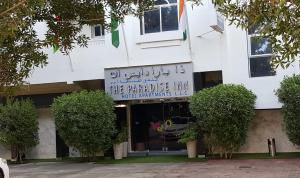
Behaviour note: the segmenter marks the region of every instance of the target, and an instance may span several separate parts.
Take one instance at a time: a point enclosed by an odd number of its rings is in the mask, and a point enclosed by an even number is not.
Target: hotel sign
[[[105,89],[108,94],[111,95],[114,100],[130,100],[151,99],[166,98],[183,97],[187,97],[193,95],[193,70],[192,63],[178,63],[176,64],[170,64],[147,66],[132,67],[120,68],[111,68],[105,69]]]

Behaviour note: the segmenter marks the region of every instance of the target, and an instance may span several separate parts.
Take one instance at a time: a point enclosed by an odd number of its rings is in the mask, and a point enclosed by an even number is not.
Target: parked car
[[[9,169],[7,163],[7,161],[5,159],[1,158],[0,159],[0,178],[9,178]]]

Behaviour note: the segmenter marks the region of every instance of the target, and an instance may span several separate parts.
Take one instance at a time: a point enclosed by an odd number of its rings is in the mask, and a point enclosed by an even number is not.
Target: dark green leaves
[[[300,77],[299,75],[295,75],[290,77],[286,77],[281,83],[280,87],[277,91],[277,94],[279,98],[279,101],[284,104],[283,105],[282,111],[284,115],[284,121],[287,134],[291,142],[297,145],[300,145],[300,92]]]
[[[38,136],[38,127],[37,112],[35,107],[30,100],[25,100],[17,101],[10,100],[4,105],[0,106],[0,143],[9,146],[9,147],[14,146],[17,150],[20,155],[32,147],[38,144],[39,139]]]
[[[100,151],[105,151],[112,146],[112,138],[115,133],[115,124],[114,103],[111,97],[102,91],[81,91],[81,92],[65,95],[56,99],[55,100],[52,106],[52,110],[55,118],[56,126],[60,135],[63,139],[68,145],[77,148],[81,152],[82,156],[95,156],[96,153]]]
[[[140,15],[142,10],[151,7],[153,1],[149,0],[145,1],[141,0],[110,0],[106,1],[102,0],[1,0],[0,5],[0,92],[7,91],[12,87],[24,84],[24,79],[28,77],[31,71],[36,67],[41,67],[47,64],[47,55],[41,51],[46,47],[50,47],[54,46],[57,51],[58,47],[62,53],[67,54],[77,45],[83,47],[87,46],[88,37],[80,33],[82,29],[83,25],[101,24],[107,28],[110,28],[110,20],[106,21],[105,19],[110,19],[110,14],[114,14],[115,19],[122,22],[124,16],[129,14]],[[47,24],[48,30],[45,34],[46,38],[37,38],[35,26],[39,21]]]
[[[238,150],[245,142],[247,135],[248,126],[250,122],[254,116],[255,99],[256,99],[255,95],[244,87],[240,85],[235,85],[225,84],[223,85],[219,85],[215,87],[202,90],[192,96],[190,100],[190,108],[192,115],[196,117],[201,128],[205,134],[207,144],[211,147],[218,148],[219,151],[227,153],[231,153]]]
[[[254,25],[261,27],[258,33],[262,36],[268,37],[274,54],[273,60],[273,64],[276,68],[280,65],[282,68],[286,68],[293,62],[294,62],[297,56],[300,52],[300,0],[285,1],[287,0],[261,0],[243,1],[221,0],[212,0],[218,6],[218,10],[228,19],[230,23],[242,28],[246,29]]]

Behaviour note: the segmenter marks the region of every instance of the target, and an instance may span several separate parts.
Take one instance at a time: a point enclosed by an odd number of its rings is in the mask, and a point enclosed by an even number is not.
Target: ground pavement
[[[10,168],[12,178],[86,178],[300,178],[300,159],[278,159],[274,160],[270,159],[271,160],[211,160],[206,162],[192,163],[155,163],[133,164],[104,165],[100,164],[84,163],[32,163],[21,165],[11,165]]]

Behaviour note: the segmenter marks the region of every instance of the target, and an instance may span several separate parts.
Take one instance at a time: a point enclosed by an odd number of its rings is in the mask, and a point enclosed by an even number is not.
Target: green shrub
[[[297,145],[300,145],[300,75],[294,75],[290,77],[287,77],[281,82],[280,87],[277,91],[277,94],[281,103],[283,103],[282,111],[284,116],[284,121],[285,129],[287,133],[289,140],[293,143]]]
[[[255,113],[254,109],[256,96],[242,85],[223,84],[212,88],[204,89],[194,94],[190,100],[190,108],[192,115],[196,117],[201,129],[205,133],[204,138],[212,153],[216,147],[222,156],[224,152],[226,157],[228,152],[231,155],[233,151],[237,151],[245,142],[247,135],[248,126]]]
[[[17,161],[22,163],[22,157],[25,153],[27,151],[32,147],[37,145],[39,141],[38,134],[38,127],[37,112],[35,107],[32,102],[33,101],[27,100],[8,100],[6,105],[0,105],[0,138],[0,142],[5,145],[12,148],[16,151],[17,155]]]
[[[124,143],[122,142],[127,142],[128,140],[128,128],[125,126],[123,126],[116,136],[115,140],[114,138],[114,143],[117,144]]]
[[[177,141],[180,143],[186,143],[190,141],[197,140],[199,133],[197,126],[198,125],[195,125],[189,124],[187,128],[180,134],[180,139]]]
[[[52,109],[55,119],[56,126],[58,131],[60,135],[67,145],[77,148],[83,156],[94,157],[97,152],[101,151],[105,151],[112,147],[112,138],[115,133],[115,121],[116,117],[114,111],[114,103],[111,97],[102,91],[82,91],[80,92],[76,92],[68,95],[64,95],[55,99],[53,104]]]

